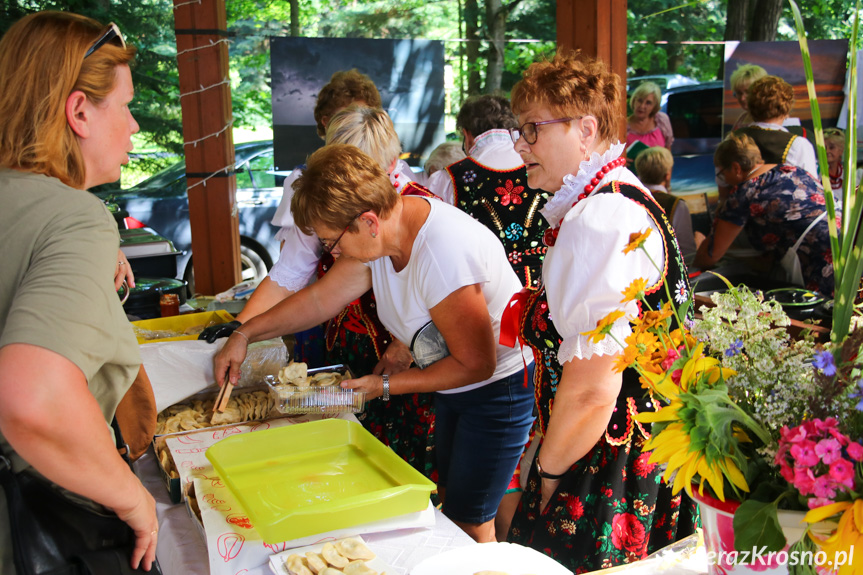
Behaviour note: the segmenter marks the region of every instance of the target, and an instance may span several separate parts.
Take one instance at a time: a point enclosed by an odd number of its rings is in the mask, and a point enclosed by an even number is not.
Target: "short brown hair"
[[[776,76],[768,75],[752,83],[749,87],[747,93],[747,101],[748,109],[754,121],[762,122],[788,116],[794,104],[794,94],[792,86],[783,79]]]
[[[318,137],[325,138],[326,130],[324,119],[328,119],[338,110],[356,102],[363,101],[367,106],[378,108],[382,106],[381,98],[378,90],[370,78],[356,69],[338,71],[333,74],[329,82],[322,88],[318,94],[314,111],[314,118],[316,122]]]
[[[517,121],[512,111],[509,100],[501,96],[486,94],[487,95],[472,96],[466,100],[459,110],[456,120],[456,130],[464,129],[468,131],[474,138],[490,130],[505,130],[518,127]]]
[[[640,152],[636,158],[635,163],[635,167],[638,178],[643,183],[647,185],[657,185],[663,183],[669,171],[673,166],[673,158],[670,151],[666,147],[654,146]]]
[[[629,100],[630,108],[634,108],[635,100],[642,100],[649,95],[653,95],[655,100],[654,106],[649,115],[652,119],[660,109],[661,103],[661,91],[658,85],[652,82],[647,81],[638,85],[631,95]]]
[[[733,162],[737,162],[744,171],[748,171],[754,168],[758,164],[763,162],[760,150],[754,140],[746,134],[741,133],[731,132],[718,146],[714,155],[714,164],[724,169],[730,168]]]
[[[319,149],[308,158],[307,164],[300,177],[293,183],[294,195],[291,202],[291,209],[296,225],[306,233],[312,233],[314,225],[323,225],[336,229],[348,227],[353,232],[357,231],[356,216],[367,211],[372,211],[382,218],[386,218],[397,204],[399,196],[383,169],[371,158],[355,146],[346,144],[330,144]]]
[[[570,116],[593,115],[598,121],[598,139],[609,143],[619,139],[621,100],[621,82],[618,75],[607,70],[603,62],[574,52],[568,53],[558,52],[551,61],[538,62],[530,65],[512,91],[511,100],[513,112],[518,114],[532,106],[543,106],[557,114]]]
[[[98,21],[68,12],[43,11],[26,16],[11,26],[0,41],[0,134],[0,166],[51,176],[74,188],[81,188],[85,181],[85,165],[77,137],[67,122],[65,108],[68,96],[75,91],[82,91],[91,102],[101,103],[115,87],[117,66],[130,64],[136,49],[130,46],[123,48],[112,43],[105,44],[85,59],[85,53],[106,30]]]

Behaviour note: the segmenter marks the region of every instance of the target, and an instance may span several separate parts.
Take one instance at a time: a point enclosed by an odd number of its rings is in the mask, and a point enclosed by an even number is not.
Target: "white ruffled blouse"
[[[561,365],[574,358],[587,359],[595,355],[619,354],[625,339],[632,332],[628,321],[638,315],[636,302],[621,304],[622,293],[636,278],[646,278],[649,286],[659,280],[664,264],[664,253],[660,231],[644,208],[620,194],[612,193],[596,194],[597,190],[614,180],[637,186],[650,194],[631,171],[623,167],[617,167],[605,175],[588,197],[581,201],[576,200],[598,170],[622,154],[625,145],[614,144],[603,154],[594,153],[580,165],[578,173],[565,176],[563,185],[540,211],[552,228],[561,225],[555,245],[548,250],[543,266],[543,277],[551,318],[563,341],[558,352],[558,359]],[[599,320],[616,310],[625,310],[626,315],[613,324],[610,335],[598,343],[591,343],[582,333],[593,330]],[[655,266],[641,249],[624,254],[623,249],[629,242],[630,234],[643,231],[648,227],[654,228],[644,245],[656,264]]]

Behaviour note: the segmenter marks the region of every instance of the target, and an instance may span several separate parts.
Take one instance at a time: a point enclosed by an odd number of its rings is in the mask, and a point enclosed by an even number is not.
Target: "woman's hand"
[[[128,506],[119,507],[114,509],[120,519],[127,523],[135,533],[136,539],[131,559],[131,567],[136,570],[140,565],[145,571],[149,571],[155,559],[159,525],[155,507],[155,500],[141,483],[137,481],[139,489],[133,498],[129,502]]]
[[[362,391],[366,393],[366,400],[374,399],[383,395],[383,378],[379,375],[370,375],[355,379],[343,380],[340,385],[344,389],[351,389],[357,391]]]
[[[541,484],[540,515],[544,512],[552,497],[560,484],[561,479],[556,479],[540,478]]]
[[[118,261],[114,276],[115,291],[119,290],[122,287],[124,280],[127,284],[129,289],[135,287],[134,274],[129,263],[127,258],[121,249],[119,250]]]
[[[410,368],[413,359],[408,346],[395,338],[387,348],[380,360],[373,370],[373,374],[378,375],[384,374],[393,375],[405,371]]]
[[[226,381],[230,381],[233,385],[237,383],[240,375],[240,368],[247,354],[248,340],[246,336],[239,331],[234,331],[227,339],[225,344],[215,355],[213,360],[214,364],[214,377],[219,386],[222,386]]]

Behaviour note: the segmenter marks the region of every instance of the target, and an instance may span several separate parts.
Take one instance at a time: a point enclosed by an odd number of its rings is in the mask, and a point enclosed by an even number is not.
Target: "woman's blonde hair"
[[[754,82],[767,75],[766,70],[761,66],[753,64],[742,64],[737,67],[730,77],[730,84],[733,91],[745,91]]]
[[[793,87],[782,78],[768,75],[752,83],[749,87],[747,93],[747,103],[749,112],[755,122],[762,122],[788,116],[794,104],[794,96]]]
[[[291,202],[291,209],[296,225],[306,233],[312,233],[314,225],[322,225],[335,229],[347,228],[353,232],[357,232],[357,216],[367,211],[373,211],[382,219],[387,218],[397,203],[399,195],[391,183],[386,173],[377,162],[355,146],[347,144],[329,144],[314,152],[308,159],[307,164],[301,175],[292,185],[295,192]]]
[[[637,86],[630,96],[629,102],[630,108],[634,108],[636,100],[643,100],[649,95],[654,95],[654,106],[649,115],[650,117],[654,117],[660,108],[661,102],[661,91],[658,85],[652,82],[643,82]]]
[[[78,139],[67,122],[65,108],[67,99],[72,92],[81,91],[95,104],[102,102],[115,87],[117,66],[130,64],[136,49],[128,46],[124,48],[108,42],[85,59],[85,53],[107,29],[93,19],[69,13],[46,11],[29,15],[15,23],[0,40],[0,133],[0,166],[48,175],[57,178],[71,187],[81,188],[85,180],[85,166]]]
[[[823,133],[825,141],[833,141],[836,145],[840,147],[844,150],[845,144],[845,134],[843,130],[839,128],[828,128],[824,129]]]
[[[661,184],[665,181],[666,177],[673,166],[673,158],[671,153],[667,148],[659,146],[654,146],[642,151],[637,156],[635,162],[635,167],[638,178],[646,185],[656,185]]]
[[[586,115],[595,116],[598,124],[598,140],[608,143],[618,140],[621,104],[621,82],[619,76],[609,71],[602,61],[584,56],[577,52],[568,53],[558,52],[552,60],[531,64],[523,74],[523,78],[514,87],[511,94],[511,107],[516,115],[533,106],[545,107],[557,115],[576,117]]]
[[[370,108],[365,106],[351,105],[335,114],[327,125],[326,138],[326,145],[337,143],[354,145],[371,157],[387,172],[401,153],[401,145],[391,119],[385,111],[379,108]]]
[[[717,147],[714,156],[714,164],[724,169],[730,168],[733,162],[737,162],[744,171],[750,171],[758,164],[763,163],[763,161],[760,150],[754,140],[747,135],[731,132]]]

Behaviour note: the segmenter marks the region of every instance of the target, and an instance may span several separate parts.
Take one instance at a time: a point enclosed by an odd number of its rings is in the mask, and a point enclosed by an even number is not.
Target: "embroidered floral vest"
[[[454,188],[454,205],[474,218],[497,234],[506,251],[508,260],[524,286],[537,287],[540,282],[542,261],[547,250],[542,241],[543,234],[548,226],[545,220],[536,212],[544,199],[543,192],[527,187],[526,169],[523,165],[513,170],[495,170],[481,164],[469,157],[445,168],[449,174]]]
[[[521,327],[521,337],[534,349],[535,365],[535,395],[538,408],[538,420],[542,433],[546,432],[562,370],[556,356],[562,340],[549,315],[549,308],[544,285],[529,293],[520,323]],[[652,309],[658,309],[666,299],[664,285],[668,283],[672,296],[679,294],[681,300],[690,294],[687,271],[669,219],[654,199],[637,187],[615,181],[595,193],[620,193],[645,208],[662,233],[665,267],[660,281],[646,289],[646,298]],[[615,409],[605,433],[606,440],[614,446],[629,442],[636,430],[645,438],[649,438],[649,426],[645,427],[634,421],[634,415],[643,410],[657,410],[651,398],[642,387],[635,369],[629,368],[623,373],[623,382]]]

